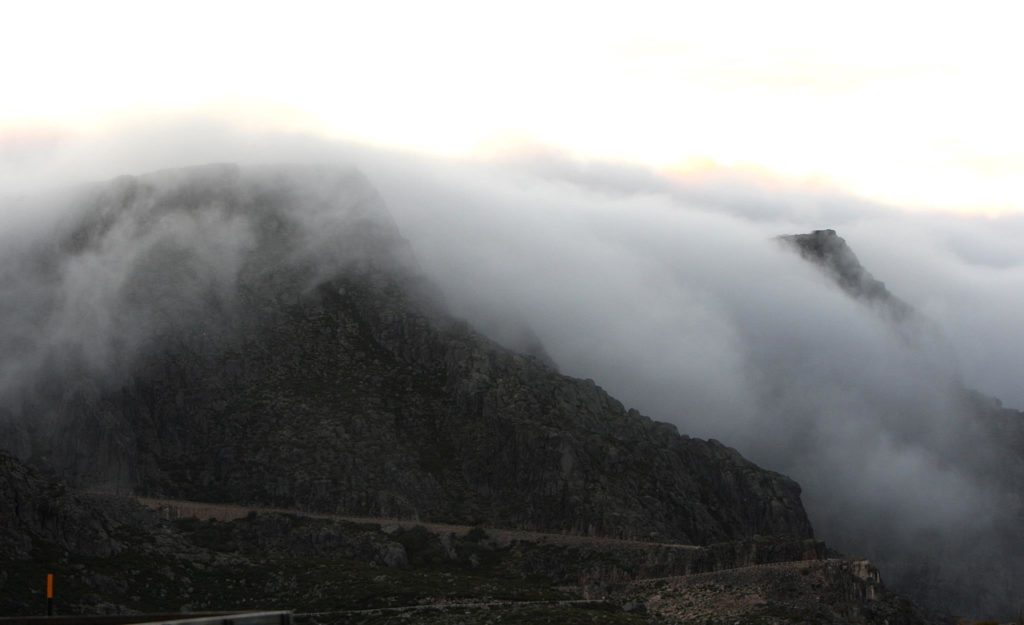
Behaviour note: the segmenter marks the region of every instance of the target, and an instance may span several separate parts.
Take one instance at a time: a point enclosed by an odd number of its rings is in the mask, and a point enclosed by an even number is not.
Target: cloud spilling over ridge
[[[717,173],[696,178],[672,177],[625,165],[580,162],[551,153],[477,162],[456,162],[329,143],[311,138],[251,135],[209,122],[193,121],[47,145],[0,182],[0,196],[15,197],[73,180],[209,162],[317,161],[356,165],[380,192],[424,272],[442,288],[453,311],[501,341],[529,329],[565,374],[593,378],[622,401],[695,436],[719,438],[769,468],[789,473],[804,486],[807,506],[820,536],[843,549],[917,563],[928,551],[948,550],[962,575],[1020,576],[1024,567],[985,571],[1003,544],[992,537],[1020,505],[1019,496],[985,475],[1003,458],[987,458],[985,434],[964,419],[961,383],[1024,408],[1024,252],[1024,218],[990,220],[901,212],[832,191]],[[907,330],[842,292],[825,274],[774,240],[775,235],[836,227],[873,274],[935,324]],[[48,200],[4,200],[0,241],[8,250],[31,244],[31,234],[59,216],[57,195]],[[218,223],[178,228],[179,239],[230,274],[232,248],[206,236],[225,230],[243,247],[249,233],[218,216]],[[123,266],[75,267],[68,288],[100,290]],[[68,313],[115,320],[120,311],[88,310]],[[3,314],[32,315],[11,304]]]
[[[92,379],[115,384],[132,376],[141,356],[189,333],[227,335],[254,305],[251,293],[243,293],[242,282],[263,283],[284,298],[283,281],[292,290],[309,288],[354,261],[370,261],[385,257],[393,267],[410,263],[407,244],[401,239],[375,191],[358,172],[334,167],[300,166],[247,167],[216,164],[190,168],[165,170],[141,176],[123,176],[104,184],[86,185],[39,198],[17,199],[6,205],[12,226],[3,232],[0,265],[0,412],[24,409],[20,394],[34,391],[66,399]],[[33,222],[25,213],[37,206],[63,205]],[[49,389],[50,382],[60,380],[60,388]]]
[[[1023,544],[1002,534],[1019,524],[1020,492],[990,476],[1021,460],[994,449],[988,434],[973,420],[961,394],[963,384],[1000,397],[1010,405],[1023,406],[1024,333],[1016,321],[1024,312],[1024,254],[1011,245],[1024,229],[1011,218],[996,223],[952,217],[902,213],[841,196],[787,189],[776,198],[739,184],[734,188],[666,181],[643,171],[566,162],[456,168],[374,175],[427,272],[440,282],[458,312],[483,328],[510,311],[527,322],[565,373],[594,378],[625,402],[695,435],[721,438],[764,465],[790,474],[804,486],[806,503],[819,534],[840,548],[878,558],[904,587],[923,576],[942,577],[937,604],[984,611],[1006,610],[1022,600],[1019,581],[1024,573]],[[821,271],[774,241],[774,236],[837,224],[865,265],[932,322],[897,328],[889,316],[847,296]]]
[[[760,184],[672,181],[634,168],[550,160],[372,172],[426,271],[440,283],[456,311],[484,330],[511,318],[524,320],[565,373],[593,378],[626,403],[697,436],[721,438],[765,466],[788,473],[804,485],[805,502],[819,535],[839,548],[875,558],[897,586],[937,605],[983,614],[1006,613],[1021,601],[1024,547],[1012,534],[1021,512],[1020,492],[992,476],[1021,460],[1007,457],[972,418],[960,392],[964,384],[1024,407],[1021,315],[1024,257],[1011,243],[1024,229],[1012,220],[993,223],[952,217],[903,213],[837,194],[782,188],[777,196],[764,192]],[[837,226],[869,269],[932,322],[896,327],[889,316],[845,295],[826,274],[773,240],[777,234]]]

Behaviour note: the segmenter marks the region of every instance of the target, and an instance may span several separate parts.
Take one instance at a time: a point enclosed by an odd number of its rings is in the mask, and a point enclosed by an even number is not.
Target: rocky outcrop
[[[725,624],[742,623],[798,623],[851,624],[884,623],[891,625],[909,625],[927,622],[907,600],[886,591],[880,582],[877,570],[867,562],[843,559],[780,563],[632,584],[619,591],[617,600],[643,606],[643,611],[673,623]]]
[[[6,336],[23,364],[20,386],[0,390],[10,441],[20,441],[17,451],[76,485],[209,501],[235,501],[366,515],[392,516],[704,544],[764,535],[812,536],[794,481],[753,465],[722,443],[694,439],[625,407],[591,381],[562,376],[539,359],[504,349],[448,315],[435,290],[419,276],[410,252],[372,188],[357,173],[320,168],[244,169],[216,166],[114,181],[91,192],[82,212],[24,262],[33,283],[53,286],[26,307],[40,312],[28,325],[67,341],[43,353]]]
[[[862,266],[857,257],[844,239],[831,229],[823,229],[804,234],[788,235],[779,236],[778,240],[795,248],[805,258],[814,263],[828,273],[839,287],[852,297],[877,307],[897,321],[902,321],[911,317],[914,311],[911,307],[891,293],[883,282],[878,280]]]
[[[51,481],[0,450],[0,561],[28,560],[34,557],[34,550],[39,545],[48,545],[88,557],[108,557],[122,549],[123,545],[115,538],[116,529],[131,519],[134,512],[141,513],[141,508],[118,501],[111,505],[98,505],[88,497],[71,493],[63,485]]]

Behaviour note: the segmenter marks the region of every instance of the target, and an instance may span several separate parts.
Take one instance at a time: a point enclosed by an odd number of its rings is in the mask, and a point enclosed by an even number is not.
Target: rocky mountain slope
[[[248,502],[356,514],[415,518],[704,544],[761,535],[811,537],[797,485],[785,477],[759,468],[719,442],[693,439],[622,406],[591,381],[562,376],[540,360],[504,349],[447,314],[438,294],[419,276],[410,250],[367,181],[355,172],[316,167],[243,168],[219,165],[119,179],[83,192],[78,207],[51,236],[22,250],[2,279],[5,318],[0,393],[0,439],[14,453],[80,487],[214,501]]]
[[[48,572],[56,575],[58,614],[193,611],[233,609],[292,609],[299,623],[389,623],[395,620],[429,623],[624,623],[713,622],[915,624],[923,622],[906,601],[885,591],[868,563],[825,558],[824,544],[814,540],[760,539],[697,547],[574,537],[571,541],[475,528],[425,526],[412,523],[379,524],[274,512],[230,513],[223,522],[179,516],[183,510],[162,505],[159,515],[122,496],[74,494],[0,451],[0,614],[34,614],[44,610],[43,581]],[[191,512],[218,517],[217,505],[203,511],[193,505]]]

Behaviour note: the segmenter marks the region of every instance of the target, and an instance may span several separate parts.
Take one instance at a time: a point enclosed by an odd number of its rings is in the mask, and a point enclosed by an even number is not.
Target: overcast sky
[[[1018,64],[1024,54],[1019,3],[1009,2],[643,2],[619,3],[615,9],[593,2],[523,2],[496,4],[442,0],[435,2],[122,2],[102,0],[95,2],[3,2],[4,31],[0,41],[0,162],[10,171],[26,151],[162,114],[213,113],[258,130],[298,130],[445,155],[479,155],[525,143],[549,145],[576,155],[639,163],[690,175],[705,175],[725,167],[803,183],[825,184],[908,208],[932,208],[988,214],[1023,210],[1024,126],[1018,122],[1024,99]]]

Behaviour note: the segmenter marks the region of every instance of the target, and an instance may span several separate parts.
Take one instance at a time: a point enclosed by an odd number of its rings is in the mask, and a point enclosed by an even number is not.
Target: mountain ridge
[[[820,267],[833,278],[836,285],[853,298],[880,307],[895,321],[900,322],[907,320],[915,314],[913,308],[891,293],[884,282],[877,280],[860,262],[856,255],[844,239],[833,229],[822,229],[803,234],[781,235],[776,239],[795,248],[801,256]]]
[[[110,374],[88,357],[67,357],[86,350],[81,346],[40,357],[45,374],[6,405],[8,437],[17,452],[76,484],[113,486],[146,494],[471,522],[634,538],[651,536],[697,544],[760,535],[812,536],[794,481],[759,468],[718,442],[693,439],[624,407],[592,382],[560,375],[537,359],[509,352],[448,315],[434,289],[418,275],[410,252],[376,193],[360,175],[320,168],[247,169],[222,165],[114,181],[86,200],[87,209],[50,248],[65,251],[50,279],[73,276],[85,262],[128,259],[106,306],[125,324],[95,351],[113,351],[121,369]],[[27,425],[17,415],[48,415]]]

